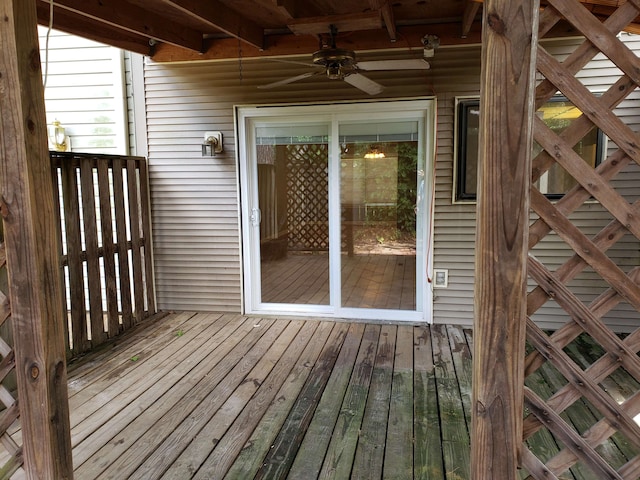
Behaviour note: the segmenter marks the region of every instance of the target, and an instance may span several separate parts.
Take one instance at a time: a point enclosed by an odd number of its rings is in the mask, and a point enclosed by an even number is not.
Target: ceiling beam
[[[347,32],[365,30],[372,30],[379,29],[382,25],[380,11],[373,11],[374,12],[338,15],[331,15],[307,18],[302,18],[294,20],[287,25],[292,32],[297,35],[317,35],[329,33],[331,25],[335,26],[339,32]]]
[[[388,0],[369,0],[370,5],[372,9],[380,12],[389,36],[391,42],[395,42],[397,39],[397,34],[394,15],[392,6]]]
[[[297,17],[297,13],[296,2],[295,0],[272,0],[273,3],[277,8],[280,12],[282,14],[288,19],[292,19]]]
[[[465,9],[463,14],[462,25],[462,29],[461,34],[464,39],[467,36],[482,4],[481,2],[474,0],[465,0]]]
[[[88,18],[54,6],[54,17],[53,28],[68,33],[126,50],[144,55],[152,55],[152,49],[149,43],[149,38],[139,35],[102,23],[98,24],[94,21]],[[36,5],[37,11],[38,23],[43,26],[49,26],[49,16],[50,10],[49,3],[45,1],[38,1]]]
[[[339,47],[361,52],[384,49],[390,50],[399,49],[423,49],[422,39],[426,33],[437,35],[442,46],[477,45],[481,43],[481,26],[479,22],[475,22],[466,38],[461,38],[459,32],[460,22],[436,24],[404,26],[398,26],[398,35],[402,38],[402,42],[390,43],[386,35],[381,35],[379,30],[371,30],[354,33],[339,39]],[[205,60],[225,60],[238,58],[238,44],[236,39],[228,38],[224,39],[210,39],[205,42],[205,52],[201,54],[166,44],[158,44],[152,59],[159,62],[183,62]],[[243,59],[281,56],[294,56],[309,55],[318,48],[318,40],[312,36],[296,36],[289,34],[265,36],[265,50],[260,50],[252,46],[242,50]],[[559,22],[544,38],[576,36],[580,33],[565,22]]]
[[[184,13],[199,21],[203,22],[212,27],[259,49],[263,48],[264,40],[264,31],[262,27],[236,12],[217,0],[208,0],[204,2],[201,0],[162,0],[163,2],[172,6]]]
[[[123,0],[56,0],[55,5],[74,13],[140,35],[198,52],[202,50],[202,33],[179,25],[170,19],[161,17],[153,12]],[[48,1],[38,0],[46,4]]]

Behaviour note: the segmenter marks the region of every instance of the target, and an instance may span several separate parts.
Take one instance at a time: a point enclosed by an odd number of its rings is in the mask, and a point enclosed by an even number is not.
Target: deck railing
[[[53,181],[58,205],[65,302],[64,308],[67,313],[67,338],[70,357],[76,356],[131,328],[142,320],[155,313],[147,162],[145,158],[135,157],[58,152],[51,152]]]

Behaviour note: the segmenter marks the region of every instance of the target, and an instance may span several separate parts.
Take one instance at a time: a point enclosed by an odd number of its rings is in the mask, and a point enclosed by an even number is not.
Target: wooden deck
[[[171,315],[71,370],[69,383],[75,479],[222,479],[234,479],[395,478],[469,479],[468,405],[470,392],[470,331],[450,326],[421,327],[374,324],[356,324],[311,320],[284,320],[248,318],[234,315],[180,313]]]
[[[270,479],[404,479],[465,480],[470,478],[469,444],[472,333],[469,329],[447,325],[423,326],[351,323],[314,320],[251,318],[231,314],[173,313],[139,330],[105,350],[90,355],[70,367],[69,388],[75,479],[86,479]],[[529,386],[546,399],[562,380],[554,369],[545,366],[529,378]],[[552,458],[559,450],[557,441],[544,429],[528,438],[528,447],[544,458]],[[622,440],[604,443],[600,448],[614,464],[621,464],[638,453]],[[621,402],[638,388],[619,372],[606,381],[608,393]],[[577,402],[565,414],[580,433],[594,420],[594,412],[583,402]],[[588,365],[602,354],[594,344],[582,342],[569,352],[581,364]],[[561,479],[598,480],[579,464]],[[11,478],[24,479],[22,471]],[[12,434],[19,442],[20,430]]]

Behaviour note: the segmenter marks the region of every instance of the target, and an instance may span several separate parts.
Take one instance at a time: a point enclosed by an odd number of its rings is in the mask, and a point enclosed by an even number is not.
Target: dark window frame
[[[467,182],[467,142],[469,123],[469,111],[473,108],[479,109],[480,97],[465,97],[456,99],[456,123],[455,127],[456,137],[455,141],[456,151],[454,158],[454,203],[474,203],[477,199],[477,194],[473,192],[468,192],[465,186]],[[606,153],[606,138],[603,131],[596,127],[595,166],[598,166],[604,160]],[[544,194],[548,199],[556,200],[563,197],[566,192],[562,193],[553,192]],[[565,102],[569,101],[565,96],[555,96],[544,105],[554,103]]]

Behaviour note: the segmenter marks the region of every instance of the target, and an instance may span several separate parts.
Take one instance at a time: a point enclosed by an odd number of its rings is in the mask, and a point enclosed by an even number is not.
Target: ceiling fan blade
[[[303,74],[292,77],[278,81],[265,85],[261,85],[256,88],[263,89],[269,89],[274,88],[292,83],[312,76],[316,75],[323,72],[308,72]]]
[[[376,71],[391,70],[426,70],[430,68],[430,63],[423,59],[403,59],[398,60],[391,60],[369,61],[357,62],[357,68],[366,71],[371,71],[378,70]]]
[[[363,75],[357,73],[353,73],[344,77],[344,81],[357,88],[371,95],[376,95],[380,93],[384,90],[384,87],[380,84],[374,81]]]

